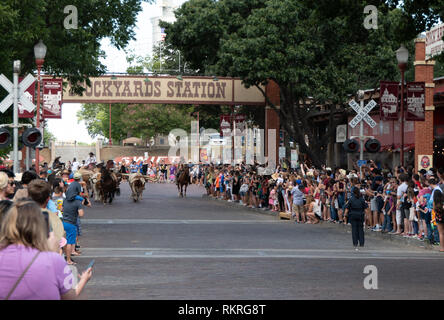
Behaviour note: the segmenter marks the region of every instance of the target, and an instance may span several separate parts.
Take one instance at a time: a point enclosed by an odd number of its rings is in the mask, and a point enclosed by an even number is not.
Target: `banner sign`
[[[418,155],[418,170],[425,169],[423,170],[428,170],[433,167],[433,155]]]
[[[231,115],[221,115],[220,118],[220,128],[221,136],[225,135],[227,131],[228,132],[231,132],[231,122],[232,118]]]
[[[336,129],[336,142],[338,143],[342,143],[346,141],[347,137],[347,125],[345,124],[343,125],[338,125]]]
[[[23,108],[21,103],[19,101],[18,104],[18,108],[19,118],[34,118],[34,112],[29,112]],[[33,103],[34,103],[35,91],[35,85],[33,84],[29,86],[29,88],[25,91],[24,95]],[[24,78],[25,77],[19,77],[19,82],[21,82]]]
[[[169,76],[120,76],[116,77],[106,76],[89,78],[92,86],[87,86],[85,82],[79,84],[86,89],[81,96],[72,92],[69,82],[64,91],[63,98],[65,103],[109,103],[186,104],[211,104],[234,105],[255,105],[260,106],[265,105],[265,99],[260,90],[255,87],[246,88],[242,83],[242,79],[232,78],[219,78],[218,81],[214,81],[213,77],[191,77],[183,76],[182,80]]]
[[[236,135],[239,135],[245,131],[246,127],[246,115],[242,114],[238,114],[234,116],[234,124],[236,132]]]
[[[407,98],[406,119],[408,121],[425,121],[425,82],[411,82],[407,84]]]
[[[298,161],[298,154],[297,149],[292,149],[291,152],[291,168],[294,169],[297,167]]]
[[[392,82],[380,81],[380,116],[381,120],[397,120],[399,112],[398,104],[399,84],[398,82]]]
[[[444,31],[444,23],[441,24],[436,26],[429,31],[426,32],[426,59],[429,59],[440,54],[444,51],[444,43],[443,39]]]
[[[42,81],[43,85],[43,101],[42,105],[43,113],[43,118],[48,119],[48,118],[55,119],[61,119],[62,96],[63,90],[63,83],[62,79],[45,79]]]

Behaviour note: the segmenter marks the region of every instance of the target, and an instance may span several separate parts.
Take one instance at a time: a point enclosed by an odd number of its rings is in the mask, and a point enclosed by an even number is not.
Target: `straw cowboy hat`
[[[342,169],[339,169],[339,171],[340,175],[344,175],[345,177],[346,173],[346,170]]]

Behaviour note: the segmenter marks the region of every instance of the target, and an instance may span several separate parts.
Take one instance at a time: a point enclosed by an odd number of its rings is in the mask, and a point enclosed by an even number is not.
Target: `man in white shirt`
[[[407,235],[409,231],[409,210],[405,210],[404,207],[404,203],[403,205],[405,193],[407,192],[408,187],[407,183],[408,177],[405,173],[402,173],[399,177],[400,181],[401,179],[401,184],[398,186],[397,191],[397,206],[396,217],[397,229],[396,234],[401,234],[401,225],[403,220],[404,222],[404,234]]]
[[[89,165],[94,165],[96,163],[96,159],[93,153],[91,152],[90,152],[88,157],[85,162],[85,167],[89,167]]]
[[[73,159],[72,168],[72,172],[75,173],[78,169],[80,165],[80,164],[76,159],[76,158]]]

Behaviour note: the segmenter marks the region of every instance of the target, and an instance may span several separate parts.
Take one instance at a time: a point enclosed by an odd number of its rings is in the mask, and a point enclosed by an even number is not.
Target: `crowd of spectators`
[[[374,162],[353,170],[345,170],[341,168],[327,168],[317,169],[304,164],[296,169],[279,166],[271,172],[260,166],[240,164],[235,166],[229,165],[200,165],[201,176],[208,196],[239,203],[247,207],[273,211],[282,215],[288,214],[296,223],[316,224],[322,221],[341,224],[350,224],[349,217],[344,214],[347,202],[353,197],[353,192],[356,187],[368,206],[365,212],[365,227],[371,231],[388,233],[429,242],[437,246],[444,237],[443,203],[444,177],[444,168],[414,172],[412,167],[406,168],[399,166],[393,170],[381,169]],[[441,241],[440,251],[444,251],[444,246]]]
[[[76,276],[68,265],[76,264],[72,256],[81,254],[79,240],[81,234],[80,217],[84,214],[83,207],[89,204],[85,194],[82,189],[80,173],[63,175],[63,178],[56,178],[51,184],[46,180],[47,172],[43,169],[39,177],[35,171],[31,170],[16,175],[9,170],[1,170],[0,175],[0,299],[36,299],[40,300],[55,299],[72,299],[77,298],[92,275],[92,269],[88,268],[80,277],[80,281],[74,278]]]

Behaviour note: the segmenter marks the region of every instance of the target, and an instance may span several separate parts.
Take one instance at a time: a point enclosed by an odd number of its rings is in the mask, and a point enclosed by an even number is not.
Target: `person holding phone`
[[[8,211],[1,226],[0,235],[0,300],[49,300],[74,299],[78,297],[92,276],[92,268],[88,268],[82,275],[75,290],[72,286],[76,281],[72,281],[73,275],[65,260],[59,255],[53,251],[53,247],[58,245],[52,233],[48,239],[49,225],[42,214],[39,206],[34,201],[18,201]]]

